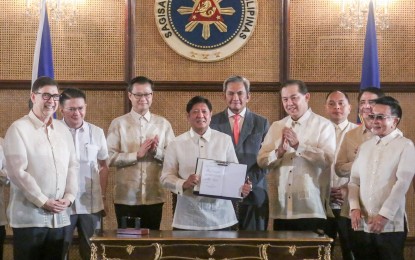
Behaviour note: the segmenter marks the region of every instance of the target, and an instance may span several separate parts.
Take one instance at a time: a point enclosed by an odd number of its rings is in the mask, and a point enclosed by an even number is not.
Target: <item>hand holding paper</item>
[[[251,187],[249,183],[245,184],[246,172],[247,166],[243,164],[231,163],[199,158],[197,164],[197,174],[200,174],[200,190],[195,190],[196,194],[201,195],[210,196],[227,199],[231,199],[235,198],[242,199],[241,194],[249,194]]]
[[[200,181],[200,177],[199,176],[195,174],[191,174],[188,178],[183,184],[183,189],[187,189],[192,188],[197,185],[198,185]]]

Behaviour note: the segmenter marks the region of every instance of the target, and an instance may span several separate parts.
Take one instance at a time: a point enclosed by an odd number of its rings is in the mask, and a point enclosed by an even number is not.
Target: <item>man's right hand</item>
[[[361,221],[362,217],[361,210],[359,209],[353,209],[350,214],[351,222],[353,230],[357,230],[359,228]]]
[[[54,213],[59,213],[66,209],[68,206],[67,204],[62,201],[53,199],[48,199],[44,205],[41,207],[45,210]]]
[[[198,185],[200,181],[200,177],[199,176],[195,174],[191,174],[188,178],[183,184],[183,189],[186,189],[193,188],[193,187]]]

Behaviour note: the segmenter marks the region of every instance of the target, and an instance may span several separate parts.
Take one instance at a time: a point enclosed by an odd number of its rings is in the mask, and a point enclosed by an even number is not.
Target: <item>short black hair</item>
[[[343,94],[350,105],[350,100],[348,94],[340,90],[334,90],[330,92],[329,92],[326,97],[326,101],[328,100],[329,96],[333,93],[338,92]]]
[[[233,76],[232,76],[226,79],[223,84],[223,91],[226,92],[229,83],[237,82],[241,82],[243,83],[247,94],[251,93],[250,92],[250,81],[244,77],[237,75]]]
[[[385,95],[383,91],[379,88],[372,86],[370,87],[368,87],[360,90],[359,93],[358,98],[358,102],[359,102],[362,95],[366,92],[367,92],[377,95],[378,98],[384,97]]]
[[[131,79],[128,85],[127,90],[128,92],[132,93],[134,83],[135,84],[150,84],[151,89],[153,92],[154,88],[154,84],[152,80],[146,77],[142,76],[138,76],[132,79]]]
[[[399,118],[402,118],[402,109],[398,101],[394,98],[390,96],[384,96],[380,98],[374,100],[375,104],[379,104],[389,106],[391,111],[391,114]]]
[[[290,85],[297,85],[300,93],[302,93],[304,95],[308,93],[309,93],[308,89],[306,85],[303,81],[299,80],[296,80],[292,79],[290,80],[285,81],[287,82],[282,83],[281,89]]]
[[[59,91],[58,83],[53,79],[49,77],[43,76],[38,78],[37,78],[33,84],[32,88],[32,92],[35,93],[39,91],[42,87],[50,85],[51,86],[56,86],[58,89]]]
[[[81,90],[76,88],[66,88],[61,94],[60,100],[59,101],[61,106],[63,106],[66,100],[68,100],[74,98],[83,98],[86,103],[86,97],[85,93]]]
[[[211,113],[212,111],[212,105],[210,101],[208,99],[201,96],[196,96],[189,100],[189,101],[186,106],[186,109],[187,113],[190,113],[191,109],[192,111],[193,106],[199,103],[203,103],[207,105],[207,106]]]

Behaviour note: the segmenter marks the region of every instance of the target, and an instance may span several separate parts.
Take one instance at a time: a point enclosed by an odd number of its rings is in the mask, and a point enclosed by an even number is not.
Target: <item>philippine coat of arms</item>
[[[232,55],[245,45],[252,34],[257,20],[258,11],[257,0],[156,0],[155,7],[155,15],[157,26],[162,37],[171,48],[180,55],[189,59],[202,62],[212,62],[224,59]]]

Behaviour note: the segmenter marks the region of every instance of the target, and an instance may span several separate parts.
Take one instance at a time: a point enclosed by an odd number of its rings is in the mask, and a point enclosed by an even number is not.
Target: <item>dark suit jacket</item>
[[[261,169],[257,164],[257,156],[261,146],[261,144],[269,128],[269,123],[267,119],[254,113],[247,109],[240,134],[239,141],[236,146],[228,117],[227,110],[212,116],[210,127],[231,136],[234,144],[235,150],[239,163],[247,165],[247,175],[251,181],[253,186],[252,192],[243,200],[243,204],[255,205],[260,206],[267,200],[267,190],[266,175],[267,171],[265,169]]]

